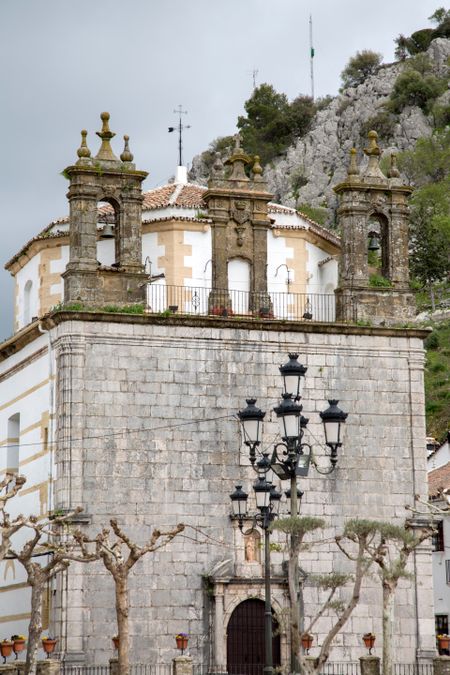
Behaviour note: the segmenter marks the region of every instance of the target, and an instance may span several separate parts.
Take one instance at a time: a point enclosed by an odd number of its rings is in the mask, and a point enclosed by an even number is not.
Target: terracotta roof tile
[[[428,479],[429,497],[434,498],[439,495],[441,490],[450,487],[450,462],[445,465],[434,470],[428,473]]]
[[[145,192],[144,195],[143,205],[142,206],[143,210],[149,210],[154,209],[163,208],[169,205],[169,200],[176,188],[176,184],[170,184],[159,188]]]

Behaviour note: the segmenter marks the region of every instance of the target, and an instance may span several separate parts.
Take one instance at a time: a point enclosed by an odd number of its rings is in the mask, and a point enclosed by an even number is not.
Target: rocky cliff
[[[370,76],[359,86],[345,90],[331,101],[328,106],[316,114],[309,132],[288,149],[287,153],[273,161],[264,171],[270,189],[277,201],[293,207],[304,202],[314,206],[327,206],[332,214],[337,200],[331,188],[345,178],[350,148],[363,146],[370,120],[383,111],[397,77],[405,66],[401,61],[391,64],[382,65],[374,75]],[[389,134],[388,148],[381,136],[380,142],[385,151],[394,150],[402,151],[411,148],[419,138],[430,135],[433,129],[433,119],[425,115],[419,107],[407,107],[400,114],[395,116]],[[443,77],[448,69],[447,65],[450,54],[450,39],[438,38],[432,42],[427,53],[432,64],[433,74]],[[193,161],[190,178],[203,183],[206,178],[201,156],[197,156]],[[448,99],[450,91],[443,95]]]

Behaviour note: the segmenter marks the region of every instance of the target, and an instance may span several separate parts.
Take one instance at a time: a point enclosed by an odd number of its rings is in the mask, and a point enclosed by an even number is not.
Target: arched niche
[[[232,258],[227,262],[228,284],[228,291],[230,292],[232,309],[234,314],[246,314],[249,310],[249,302],[251,283],[251,264],[246,258]]]

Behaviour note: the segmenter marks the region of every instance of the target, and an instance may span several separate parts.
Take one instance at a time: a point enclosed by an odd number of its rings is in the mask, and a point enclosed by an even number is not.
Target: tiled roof
[[[170,184],[162,187],[151,190],[144,193],[144,198],[142,207],[144,211],[145,210],[163,208],[169,205],[169,200],[176,188],[176,184]]]
[[[206,209],[206,204],[202,198],[208,188],[191,183],[183,184],[172,183],[143,193],[143,211],[149,211],[169,207],[192,209]],[[26,252],[32,242],[44,238],[52,238],[62,235],[58,230],[54,232],[50,231],[56,226],[69,223],[69,216],[64,216],[54,220],[21,248],[19,252],[4,265],[7,269]],[[300,217],[308,222],[310,229],[324,239],[338,246],[340,245],[340,239],[330,231],[316,223],[302,212],[298,212]],[[297,211],[293,208],[269,202],[268,207],[269,213],[290,214],[295,215]],[[104,204],[98,208],[99,217],[106,216],[114,210],[109,204]],[[299,226],[294,224],[288,225],[277,224],[275,228],[290,229],[299,229]],[[188,220],[204,220],[193,217]],[[142,222],[149,222],[147,219]],[[166,220],[163,216],[162,220]]]
[[[435,498],[440,494],[441,490],[450,487],[450,462],[445,465],[434,470],[428,473],[428,478],[429,498]]]

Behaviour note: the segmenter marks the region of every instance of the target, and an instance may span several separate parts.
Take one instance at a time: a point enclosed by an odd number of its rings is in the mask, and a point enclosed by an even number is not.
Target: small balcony
[[[194,287],[159,284],[148,284],[147,289],[147,306],[146,310],[148,314],[174,314],[200,316],[215,316],[243,318],[268,319],[291,321],[308,321],[335,322],[335,294],[312,294],[281,292],[253,293],[247,291],[214,289],[202,287]]]

